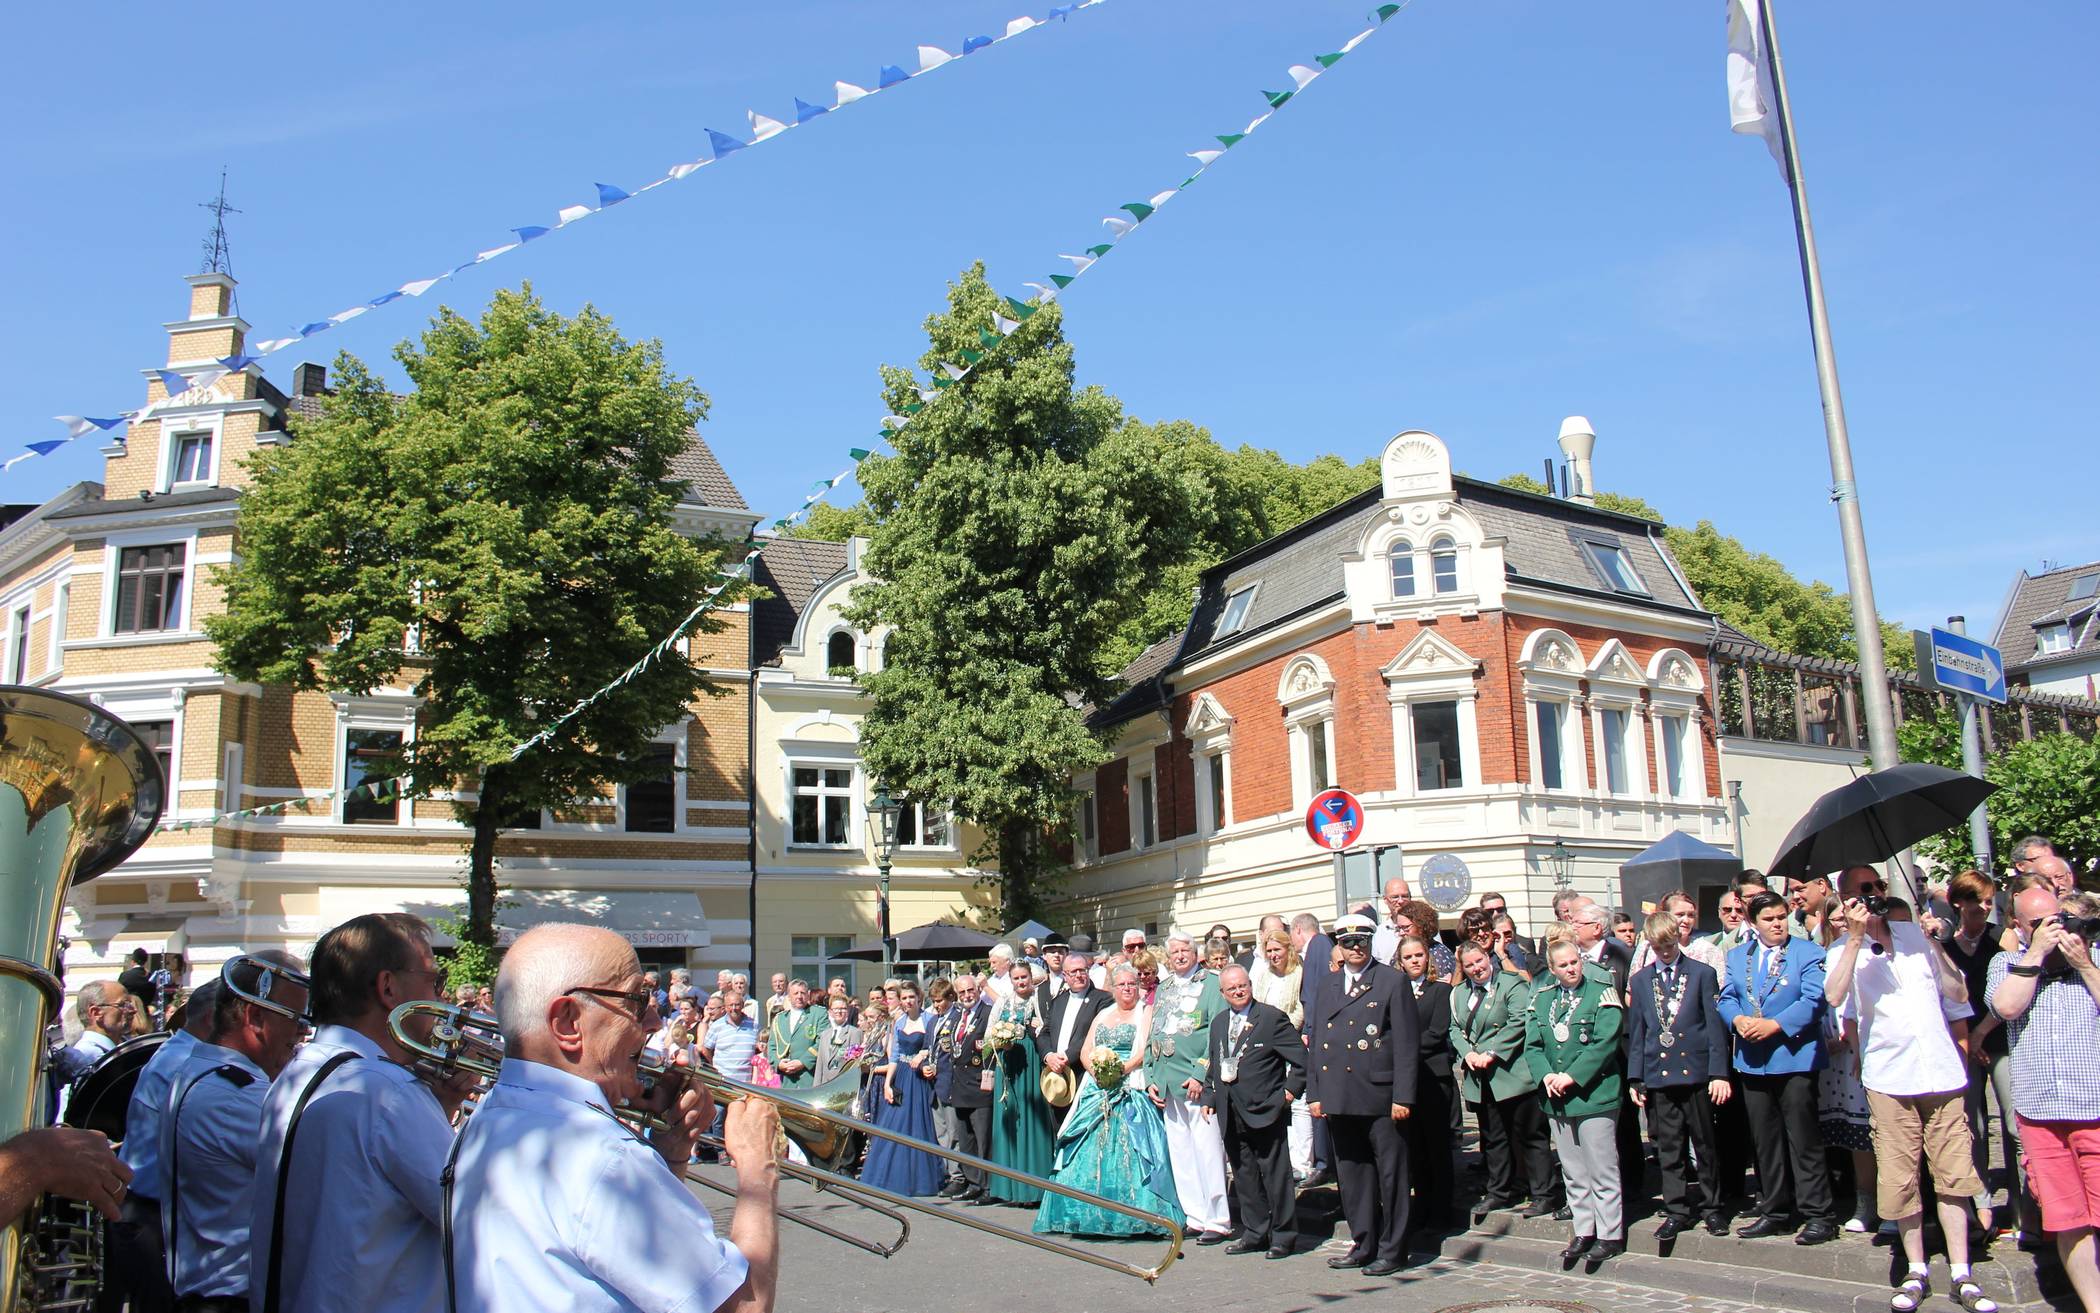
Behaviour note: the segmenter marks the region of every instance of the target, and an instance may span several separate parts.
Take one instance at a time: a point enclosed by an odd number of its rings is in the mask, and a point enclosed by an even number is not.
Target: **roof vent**
[[[1569,464],[1570,500],[1585,505],[1595,505],[1592,475],[1592,457],[1596,436],[1590,422],[1583,416],[1569,416],[1561,422],[1558,443]]]

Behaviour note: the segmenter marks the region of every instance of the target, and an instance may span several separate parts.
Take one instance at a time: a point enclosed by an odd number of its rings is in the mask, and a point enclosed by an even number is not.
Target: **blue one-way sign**
[[[1966,636],[1935,627],[1929,631],[1914,631],[1920,673],[1940,689],[2002,704],[2007,698],[2003,659],[2000,650]]]

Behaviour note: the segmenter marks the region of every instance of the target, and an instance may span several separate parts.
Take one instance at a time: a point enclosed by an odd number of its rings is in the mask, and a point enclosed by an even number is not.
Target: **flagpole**
[[[1886,768],[1900,762],[1882,632],[1873,593],[1860,501],[1835,360],[1820,269],[1773,14],[1773,0],[1762,0],[1758,7],[1765,49],[1770,63],[1785,166],[1793,208],[1826,433],[1832,481],[1831,495],[1837,506],[1859,661],[1870,757],[1875,768]]]

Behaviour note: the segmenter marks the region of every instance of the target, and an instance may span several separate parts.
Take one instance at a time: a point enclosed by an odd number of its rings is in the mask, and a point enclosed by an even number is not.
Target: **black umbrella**
[[[912,962],[965,960],[984,956],[996,940],[990,936],[966,927],[942,924],[917,926],[894,936],[895,960]],[[857,945],[833,956],[859,960],[882,961],[885,955],[883,942],[879,940]]]
[[[1908,763],[1862,776],[1820,797],[1787,836],[1767,873],[1790,878],[1805,878],[1886,860],[1918,841],[1965,824],[1973,811],[1999,786],[1959,771],[1925,763]]]

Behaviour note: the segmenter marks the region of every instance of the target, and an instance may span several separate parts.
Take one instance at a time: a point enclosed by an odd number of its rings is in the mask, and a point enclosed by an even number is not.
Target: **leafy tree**
[[[871,537],[879,524],[875,516],[863,500],[845,508],[822,502],[816,504],[802,522],[786,531],[783,536],[816,541],[843,542],[857,536]]]
[[[1096,657],[1161,569],[1182,559],[1210,509],[1208,487],[1178,452],[1145,426],[1125,424],[1117,401],[1096,388],[1074,388],[1074,359],[1055,303],[1041,306],[894,436],[894,456],[869,458],[859,469],[868,505],[882,523],[865,562],[872,582],[857,589],[846,617],[860,628],[890,625],[882,669],[865,677],[872,704],[863,728],[863,759],[876,779],[921,798],[952,800],[957,814],[983,827],[997,859],[1004,914],[1009,921],[1036,914],[1055,866],[1048,839],[1070,816],[1070,776],[1105,760],[1105,745],[1085,724],[1080,707],[1113,695]],[[928,372],[979,348],[999,300],[976,265],[951,286],[948,311],[926,321],[931,347],[920,362]],[[892,412],[919,405],[914,375],[893,366],[884,370],[884,395]]]
[[[2034,833],[2048,837],[2075,870],[2084,871],[2100,860],[2100,743],[2059,732],[2012,744],[1985,762],[1984,778],[2000,787],[1986,803],[1993,852],[2006,854],[2018,839]],[[1959,711],[1949,706],[1927,717],[1911,717],[1897,731],[1902,759],[1962,769]],[[1959,871],[1974,864],[1965,823],[1916,845],[1917,852],[1941,872]]]
[[[1652,504],[1637,496],[1599,490],[1594,495],[1595,504],[1602,509],[1663,523],[1664,517]],[[1558,496],[1557,492],[1539,480],[1525,473],[1514,473],[1498,481],[1501,486],[1544,496]]]
[[[684,486],[670,468],[708,404],[693,382],[666,374],[659,342],[628,343],[593,309],[569,319],[545,310],[529,290],[499,293],[478,325],[446,309],[415,345],[395,349],[416,390],[396,398],[354,357],[337,359],[338,388],[321,419],[252,459],[238,524],[239,564],[219,572],[228,608],[205,622],[221,671],[241,680],[363,694],[407,676],[420,702],[415,736],[384,770],[406,775],[417,795],[479,779],[478,801],[453,804],[472,832],[464,942],[492,944],[498,830],[543,807],[558,807],[662,770],[644,757],[652,736],[710,687],[685,652],[675,649],[569,721],[557,738],[512,762],[512,748],[642,657],[687,614],[715,577],[722,552],[681,537],[670,521]]]

